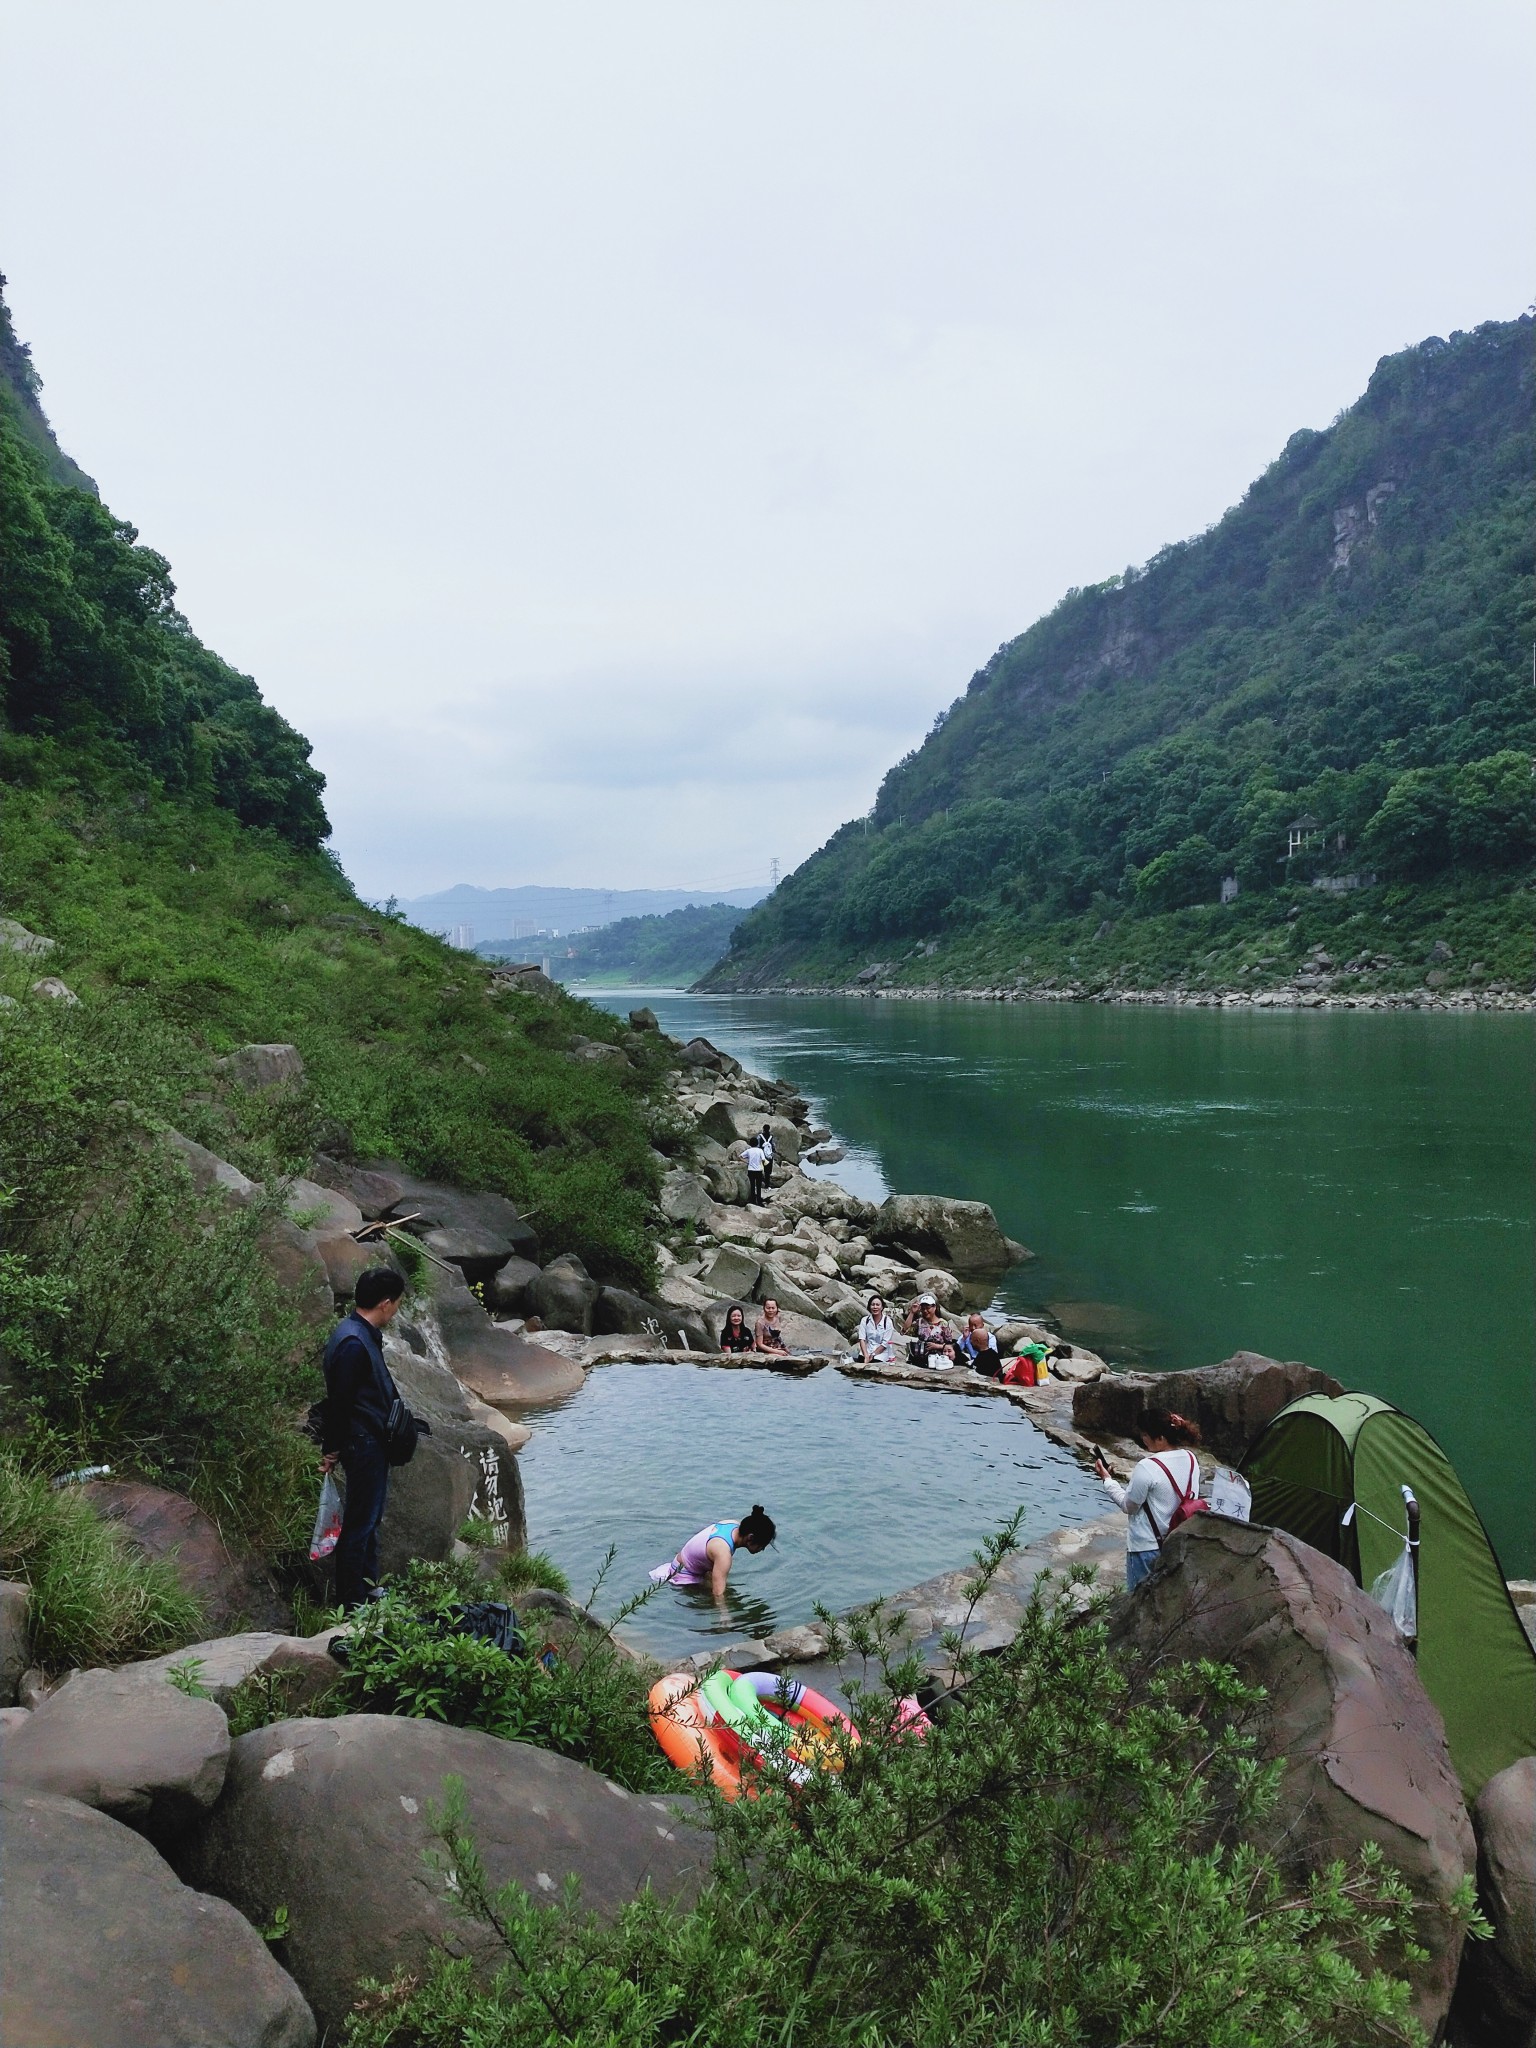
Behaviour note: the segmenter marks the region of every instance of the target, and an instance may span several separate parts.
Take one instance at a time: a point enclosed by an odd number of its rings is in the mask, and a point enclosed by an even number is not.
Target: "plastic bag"
[[[1406,1544],[1395,1564],[1376,1578],[1370,1589],[1372,1599],[1391,1616],[1400,1634],[1410,1642],[1417,1639],[1416,1595],[1410,1551]]]
[[[1250,1520],[1252,1500],[1251,1489],[1246,1478],[1229,1467],[1219,1466],[1214,1474],[1209,1495],[1211,1512],[1245,1523]]]
[[[329,1556],[335,1549],[341,1532],[343,1509],[343,1497],[332,1473],[327,1472],[323,1479],[309,1554],[311,1561],[317,1562]]]

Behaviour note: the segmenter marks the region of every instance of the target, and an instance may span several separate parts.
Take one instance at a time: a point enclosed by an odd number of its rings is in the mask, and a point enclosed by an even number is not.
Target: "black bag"
[[[421,1436],[432,1434],[430,1424],[410,1411],[396,1389],[388,1412],[386,1428],[385,1447],[387,1461],[393,1467],[403,1467],[413,1459]]]

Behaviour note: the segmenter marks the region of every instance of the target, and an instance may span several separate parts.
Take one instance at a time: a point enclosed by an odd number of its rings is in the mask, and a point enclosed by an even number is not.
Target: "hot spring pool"
[[[605,1615],[646,1583],[646,1574],[710,1519],[737,1519],[760,1501],[778,1523],[778,1541],[762,1556],[739,1555],[729,1581],[729,1621],[722,1624],[709,1597],[663,1588],[626,1625],[659,1656],[686,1654],[712,1635],[759,1635],[810,1618],[818,1599],[837,1612],[965,1563],[983,1536],[1023,1505],[1025,1540],[1105,1513],[1108,1503],[1098,1483],[1009,1403],[853,1381],[830,1368],[802,1380],[763,1371],[706,1369],[666,1363],[627,1363],[593,1368],[582,1391],[562,1405],[526,1414],[534,1437],[520,1454],[530,1547],[547,1551],[569,1574],[574,1595],[585,1599],[610,1544],[618,1551],[597,1603]]]

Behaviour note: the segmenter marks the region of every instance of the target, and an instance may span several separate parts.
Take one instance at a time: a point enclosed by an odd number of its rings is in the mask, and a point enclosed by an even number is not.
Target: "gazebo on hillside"
[[[1325,830],[1322,821],[1308,812],[1291,821],[1287,827],[1287,860],[1321,845]]]

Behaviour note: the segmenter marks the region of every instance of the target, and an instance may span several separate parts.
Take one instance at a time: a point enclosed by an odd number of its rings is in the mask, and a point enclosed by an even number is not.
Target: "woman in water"
[[[746,1324],[744,1312],[740,1306],[732,1305],[729,1309],[721,1331],[720,1348],[722,1352],[733,1353],[752,1352],[754,1345],[752,1334]]]
[[[723,1607],[725,1589],[736,1549],[743,1548],[751,1554],[759,1554],[775,1540],[776,1526],[760,1505],[753,1505],[749,1515],[736,1522],[723,1521],[707,1525],[688,1540],[671,1561],[654,1569],[649,1575],[652,1583],[688,1587],[708,1586],[717,1604]]]

